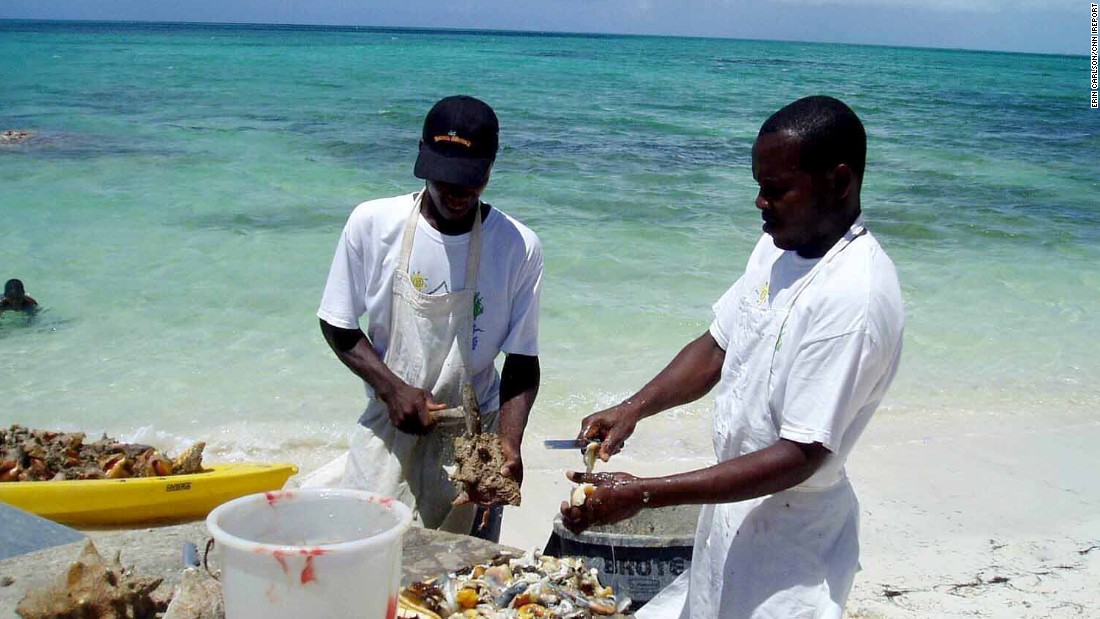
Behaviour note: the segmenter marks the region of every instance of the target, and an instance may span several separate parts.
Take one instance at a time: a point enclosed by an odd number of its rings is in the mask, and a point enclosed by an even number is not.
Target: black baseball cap
[[[418,178],[469,186],[481,186],[486,180],[498,149],[499,122],[491,107],[484,102],[469,96],[459,95],[444,98],[434,105],[425,118],[419,152],[414,168],[414,175]]]

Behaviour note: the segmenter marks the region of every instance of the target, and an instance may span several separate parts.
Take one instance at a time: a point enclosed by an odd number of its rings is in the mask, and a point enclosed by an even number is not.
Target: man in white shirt
[[[866,156],[866,136],[861,122],[848,106],[830,97],[815,96],[795,101],[772,115],[763,125],[753,146],[752,163],[764,233],[750,257],[744,273],[714,306],[715,318],[708,332],[686,346],[671,363],[632,398],[583,419],[581,437],[601,440],[600,455],[605,461],[620,449],[641,419],[703,396],[717,385],[713,435],[717,465],[661,478],[637,478],[626,473],[568,474],[573,481],[597,486],[581,507],[562,504],[563,523],[573,531],[628,518],[644,508],[703,503],[690,569],[641,609],[638,617],[771,617],[840,618],[858,563],[858,503],[845,475],[844,462],[892,382],[900,356],[904,319],[901,293],[893,263],[861,222],[860,192]]]
[[[468,534],[474,523],[474,505],[454,507],[455,489],[443,467],[451,463],[453,437],[462,431],[461,421],[444,422],[434,415],[442,409],[462,405],[462,385],[471,382],[483,414],[483,427],[501,432],[506,460],[502,473],[520,481],[523,473],[520,444],[539,387],[538,314],[543,264],[539,238],[524,225],[479,199],[487,184],[498,147],[499,121],[490,106],[472,97],[457,96],[441,99],[426,116],[414,175],[426,181],[424,189],[411,194],[361,203],[351,214],[338,243],[318,314],[323,335],[339,359],[365,383],[368,401],[337,474],[341,486],[370,490],[400,499],[414,509],[416,521],[426,527]],[[499,536],[499,507],[490,526],[472,531],[489,539]],[[506,353],[500,376],[493,362],[502,351]]]

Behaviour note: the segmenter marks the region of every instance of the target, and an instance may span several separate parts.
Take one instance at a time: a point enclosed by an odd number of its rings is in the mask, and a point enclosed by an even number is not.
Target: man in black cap
[[[339,240],[318,313],[323,335],[340,360],[364,381],[369,402],[352,436],[349,453],[305,480],[303,486],[334,485],[370,490],[401,500],[413,508],[417,521],[425,527],[470,534],[475,520],[474,505],[452,507],[455,489],[443,467],[450,464],[451,441],[462,429],[461,421],[446,421],[435,413],[461,404],[463,384],[472,384],[483,416],[483,427],[501,432],[506,460],[502,473],[518,480],[522,479],[521,440],[539,386],[538,315],[543,264],[539,238],[524,225],[481,200],[498,150],[498,120],[490,106],[469,96],[451,96],[438,101],[426,116],[414,173],[426,186],[416,193],[361,203],[352,213]],[[493,540],[499,536],[499,507],[490,523],[473,532]],[[506,354],[500,376],[495,369],[494,361],[501,351]]]

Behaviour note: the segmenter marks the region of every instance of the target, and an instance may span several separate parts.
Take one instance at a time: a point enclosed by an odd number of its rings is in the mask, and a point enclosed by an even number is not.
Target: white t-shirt
[[[772,365],[768,410],[776,424],[778,437],[801,443],[821,442],[832,454],[803,487],[830,487],[845,477],[844,462],[892,382],[900,359],[904,321],[902,297],[894,265],[870,232],[863,234],[827,263],[796,299],[784,328]],[[745,272],[714,306],[715,319],[709,330],[719,345],[726,350],[738,317],[737,308],[742,298],[780,308],[789,306],[794,293],[820,259],[805,259],[776,247],[770,236],[764,234],[751,255]]]
[[[539,304],[543,266],[541,245],[535,232],[493,207],[484,221],[474,314],[472,371],[481,409],[487,411],[499,408],[499,379],[493,362],[500,352],[533,356],[538,354]],[[331,325],[347,329],[361,328],[360,318],[366,314],[367,324],[363,329],[378,354],[384,357],[390,341],[390,322],[393,276],[400,256],[403,228],[414,206],[416,193],[360,203],[351,214],[339,240],[317,316]],[[423,293],[438,294],[464,289],[470,234],[451,236],[442,234],[419,216],[409,268],[414,283]],[[368,398],[373,395],[368,384]]]

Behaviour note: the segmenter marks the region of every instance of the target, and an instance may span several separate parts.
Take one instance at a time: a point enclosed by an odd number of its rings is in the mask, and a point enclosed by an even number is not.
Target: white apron
[[[778,493],[745,501],[704,506],[700,515],[690,568],[636,613],[639,619],[674,617],[706,619],[717,618],[840,619],[858,564],[858,504],[847,479],[827,489],[792,488]],[[779,348],[783,327],[797,298],[827,263],[865,231],[859,219],[802,280],[784,307],[766,307],[741,297],[728,348],[714,411],[714,449],[720,462],[765,448],[779,441],[779,420],[768,408],[775,351]]]
[[[302,487],[338,486],[367,490],[396,498],[412,508],[416,525],[461,534],[471,534],[477,508],[474,504],[451,507],[457,492],[444,466],[453,466],[453,439],[465,430],[462,420],[440,422],[427,435],[414,435],[400,431],[391,424],[386,405],[373,396],[352,434],[348,453],[320,469],[301,483]],[[404,228],[400,258],[395,270],[392,291],[390,342],[383,359],[386,366],[409,385],[430,392],[435,401],[452,406],[461,406],[463,384],[472,380],[471,368],[474,300],[482,243],[482,217],[479,203],[471,233],[464,289],[440,295],[430,295],[417,290],[410,277],[409,266],[424,191],[414,199],[414,206]],[[487,431],[496,431],[498,411],[482,415],[483,428]]]

